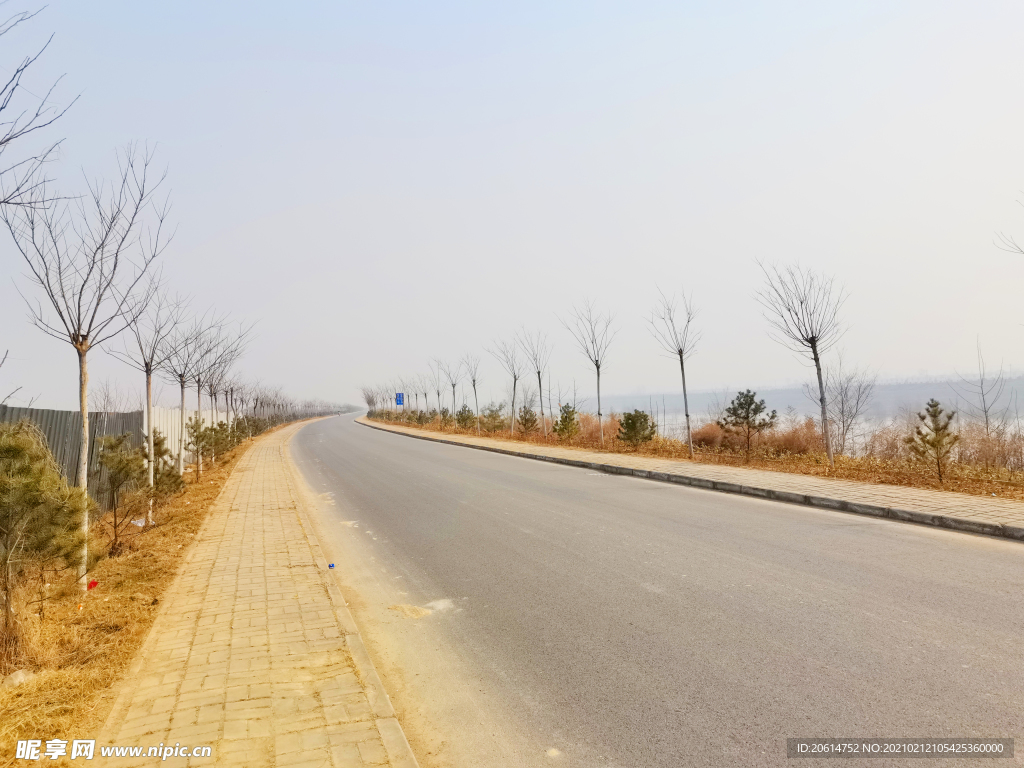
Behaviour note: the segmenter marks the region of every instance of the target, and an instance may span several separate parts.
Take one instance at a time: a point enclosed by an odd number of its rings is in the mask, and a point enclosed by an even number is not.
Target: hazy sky
[[[1024,237],[1023,71],[1017,38],[1024,21],[1020,2],[520,3],[78,3],[56,0],[31,23],[0,40],[3,72],[52,34],[55,40],[25,84],[38,94],[65,72],[56,99],[82,98],[45,138],[66,137],[62,160],[51,171],[67,190],[79,190],[82,174],[110,173],[115,147],[132,140],[156,142],[168,170],[178,234],[163,260],[171,285],[240,319],[258,320],[258,337],[240,367],[299,396],[357,401],[359,385],[425,370],[429,359],[483,352],[485,385],[497,395],[504,385],[483,348],[522,326],[547,329],[554,344],[553,378],[590,383],[588,371],[558,319],[584,296],[615,312],[619,329],[604,380],[608,393],[657,392],[677,386],[677,369],[659,353],[643,322],[659,287],[692,291],[705,335],[689,369],[694,389],[764,387],[807,380],[808,369],[771,339],[752,295],[760,282],[754,259],[802,263],[835,275],[847,286],[845,358],[890,378],[970,370],[978,336],[993,360],[1024,367],[1023,262],[992,245],[998,230]],[[20,384],[45,407],[74,407],[77,384],[74,351],[31,328],[16,287],[34,293],[7,237],[0,240],[0,349],[11,348],[0,389]],[[94,354],[94,381],[110,376],[134,388],[133,371],[101,354]]]

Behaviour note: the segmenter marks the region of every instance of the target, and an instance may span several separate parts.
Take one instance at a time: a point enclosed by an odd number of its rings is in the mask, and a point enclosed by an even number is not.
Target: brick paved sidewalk
[[[1024,502],[956,493],[818,477],[756,469],[533,444],[473,436],[445,434],[416,428],[370,421],[363,417],[356,420],[368,426],[426,439],[463,445],[510,454],[662,480],[700,487],[861,514],[884,517],[971,532],[1024,540]]]
[[[259,439],[239,461],[198,536],[198,540],[176,580],[107,723],[100,744],[154,746],[158,744],[211,745],[213,758],[169,758],[164,765],[315,766],[415,766],[415,762],[336,586],[327,571],[306,523],[297,481],[285,454],[287,441],[302,425],[292,425]],[[160,759],[116,759],[117,765],[156,765]]]

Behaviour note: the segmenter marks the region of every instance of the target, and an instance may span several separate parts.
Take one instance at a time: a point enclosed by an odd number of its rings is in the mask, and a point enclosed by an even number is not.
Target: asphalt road
[[[366,428],[347,416],[311,423],[292,441],[292,454],[320,501],[319,532],[370,649],[422,766],[702,766],[786,764],[786,737],[851,736],[1020,737],[1024,704],[1024,545],[1004,541],[598,473],[417,440]],[[843,761],[838,765],[928,765],[919,761]],[[942,765],[1004,765],[1011,761],[944,760]],[[798,759],[798,768],[827,762]]]

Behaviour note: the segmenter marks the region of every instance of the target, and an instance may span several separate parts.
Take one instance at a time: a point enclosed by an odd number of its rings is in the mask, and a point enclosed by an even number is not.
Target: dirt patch
[[[389,610],[394,611],[407,618],[417,619],[422,618],[432,613],[431,609],[423,608],[418,606],[403,604],[389,606]]]

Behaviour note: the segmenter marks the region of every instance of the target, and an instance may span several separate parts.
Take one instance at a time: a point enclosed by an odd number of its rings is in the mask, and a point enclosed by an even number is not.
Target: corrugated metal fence
[[[75,481],[81,442],[81,414],[76,411],[62,411],[28,408],[20,408],[0,405],[0,423],[13,422],[27,419],[37,425],[45,437],[49,448],[62,472],[71,484]],[[100,490],[105,487],[105,472],[99,464],[99,438],[108,435],[130,434],[132,447],[142,446],[144,439],[144,421],[142,412],[120,413],[95,412],[89,414],[89,434],[88,486],[89,494],[105,509],[109,507],[108,494]]]

